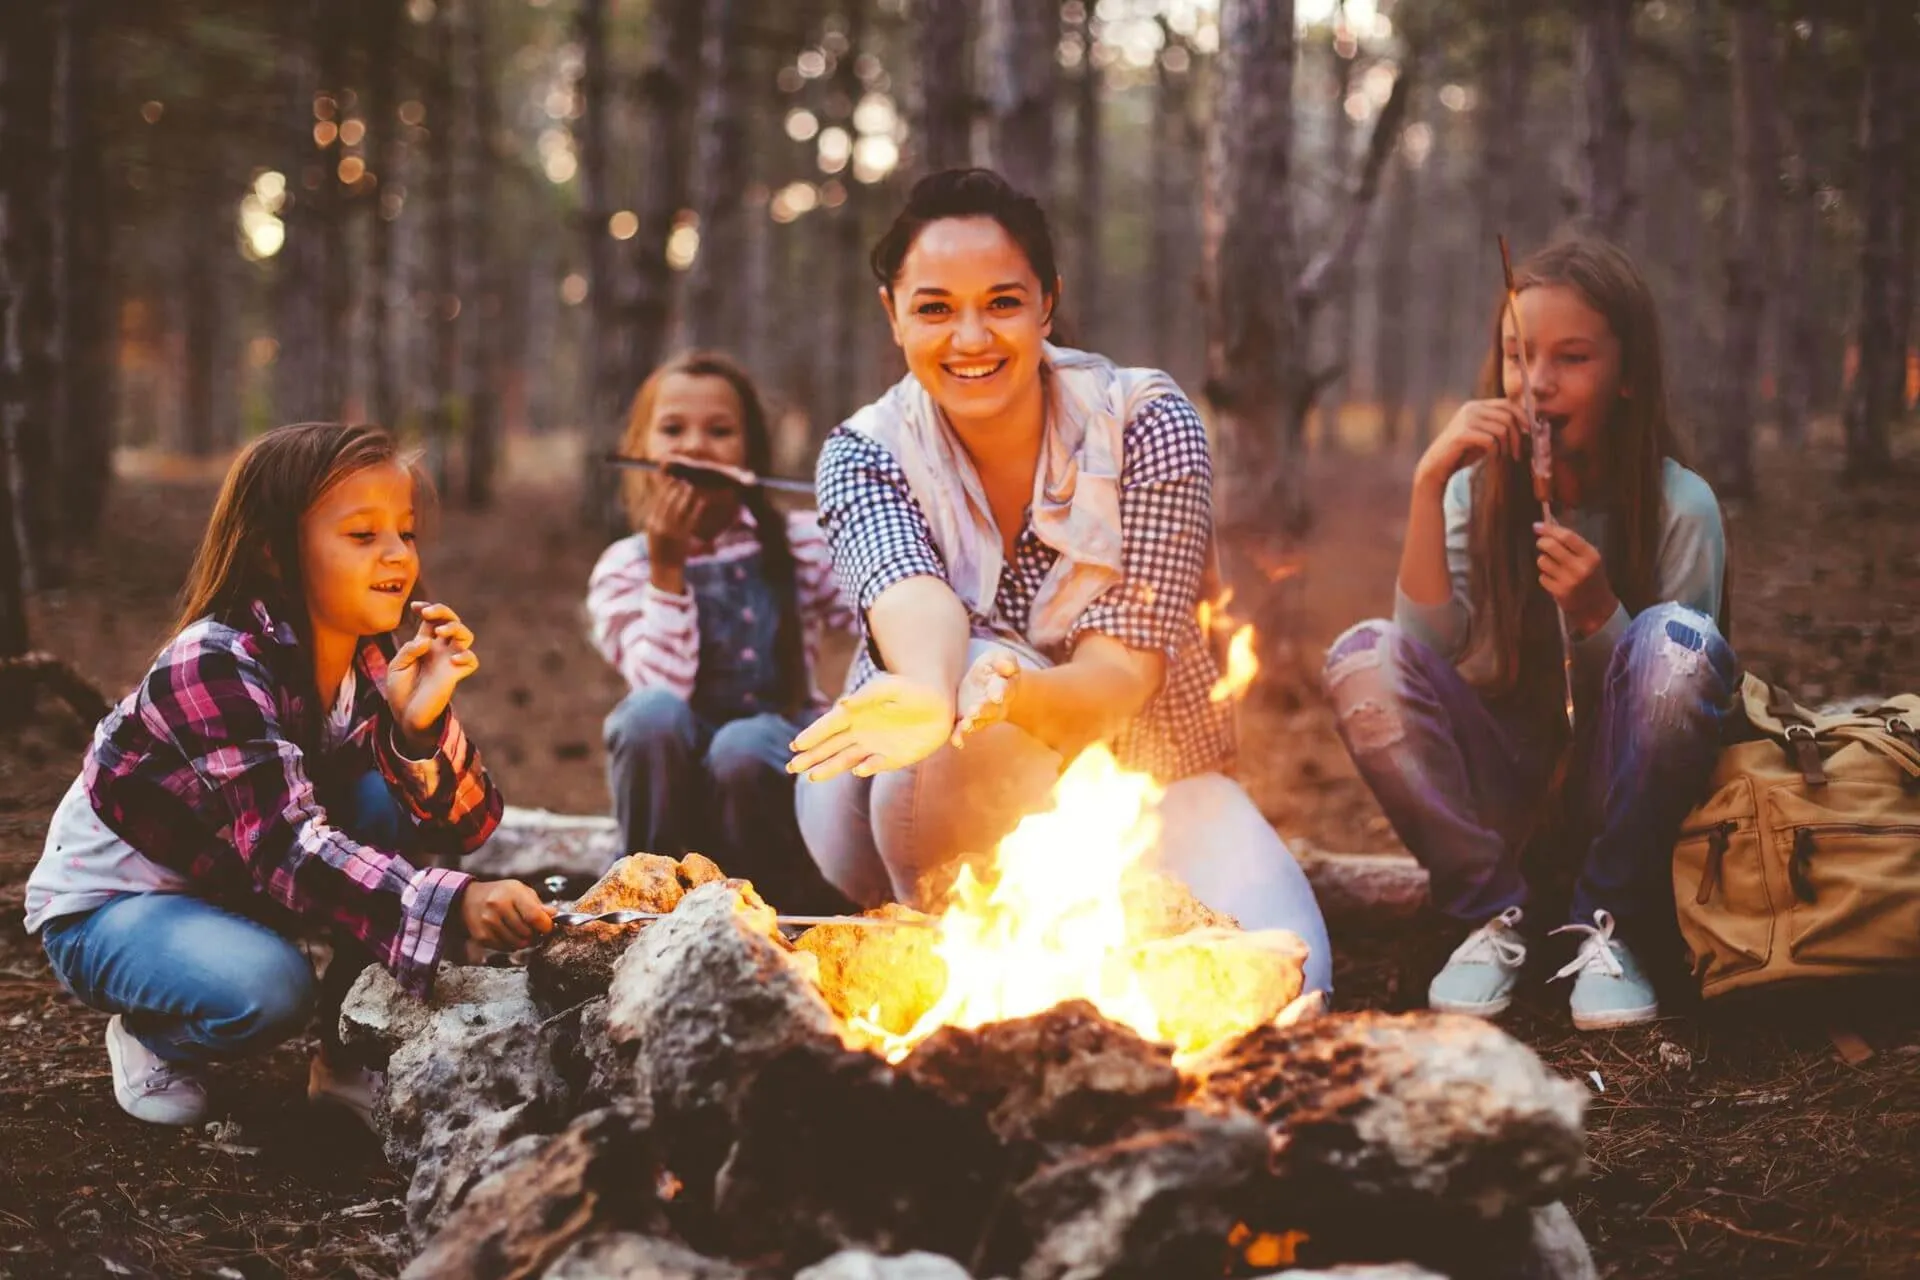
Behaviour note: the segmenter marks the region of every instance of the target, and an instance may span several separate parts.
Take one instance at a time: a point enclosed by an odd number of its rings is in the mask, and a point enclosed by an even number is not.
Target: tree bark
[[[1190,253],[1193,176],[1189,168],[1193,128],[1190,112],[1192,50],[1162,17],[1160,21],[1165,44],[1157,61],[1152,123],[1151,195],[1149,268],[1143,277],[1145,310],[1153,362],[1172,369],[1182,363],[1173,355],[1190,326],[1183,323],[1191,281]]]
[[[391,192],[399,186],[401,148],[398,123],[397,65],[406,24],[402,21],[404,0],[370,0],[365,152],[382,190]],[[392,429],[399,425],[399,403],[392,346],[392,313],[395,226],[381,211],[384,195],[377,195],[375,212],[369,223],[367,276],[370,283],[367,308],[370,379],[369,416],[374,423]]]
[[[747,118],[749,110],[745,44],[746,0],[707,0],[700,62],[702,79],[696,127],[697,162],[694,181],[700,245],[690,276],[686,305],[689,337],[695,346],[722,346],[738,343],[744,292],[745,193],[747,181]]]
[[[1344,403],[1353,384],[1356,310],[1354,303],[1355,274],[1349,268],[1330,281],[1328,292],[1328,353],[1332,374],[1321,397],[1321,445],[1339,449]],[[1353,87],[1359,54],[1356,46],[1349,57],[1342,54],[1340,32],[1347,31],[1345,15],[1341,9],[1338,30],[1329,38],[1328,51],[1334,89],[1331,119],[1328,171],[1335,183],[1344,182],[1352,166],[1354,122],[1345,107]],[[1304,433],[1306,424],[1304,418],[1296,428]]]
[[[1723,497],[1744,499],[1753,492],[1752,439],[1758,404],[1761,342],[1774,260],[1779,151],[1770,96],[1777,92],[1776,25],[1762,0],[1742,0],[1732,14],[1733,225],[1726,265],[1724,345],[1719,363],[1719,392],[1707,451],[1712,480]]]
[[[1230,524],[1262,512],[1295,525],[1305,510],[1294,435],[1286,429],[1290,405],[1309,397],[1294,299],[1295,241],[1291,191],[1295,12],[1293,0],[1222,0],[1215,122],[1208,155],[1207,275],[1209,295],[1208,397],[1218,415],[1228,463],[1218,473],[1243,478],[1222,495]]]
[[[1059,0],[988,0],[984,11],[993,165],[1014,187],[1036,198],[1051,214],[1054,209],[1055,163],[1055,121],[1059,77],[1057,56],[1061,33]]]
[[[1106,223],[1101,98],[1101,73],[1092,60],[1095,46],[1095,4],[1082,2],[1077,32],[1082,53],[1074,84],[1074,148],[1075,198],[1070,234],[1074,247],[1073,277],[1067,284],[1066,309],[1078,321],[1076,340],[1089,349],[1101,349],[1102,266],[1100,232]]]
[[[227,297],[221,277],[225,254],[231,252],[231,230],[209,217],[188,190],[176,194],[180,298],[183,302],[185,357],[181,446],[190,457],[209,457],[224,443],[221,420],[222,400],[217,383],[221,372],[220,346],[227,326],[223,312]]]
[[[847,198],[840,208],[815,212],[827,218],[833,258],[839,265],[834,274],[833,301],[821,399],[825,412],[820,426],[841,422],[866,400],[863,372],[867,347],[861,337],[865,324],[878,323],[870,277],[861,267],[866,252],[865,213],[869,203],[866,185],[853,178],[850,165],[845,183]],[[838,58],[828,97],[846,105],[846,118],[837,122],[852,132],[852,111],[862,91],[855,64],[867,37],[867,0],[847,0],[840,6],[848,48]]]
[[[1584,90],[1582,215],[1591,227],[1616,242],[1623,237],[1633,197],[1628,187],[1628,152],[1632,121],[1628,105],[1626,76],[1630,47],[1634,0],[1580,0],[1576,44],[1576,72]]]
[[[1479,137],[1479,176],[1477,196],[1479,218],[1478,259],[1489,264],[1497,258],[1497,236],[1504,234],[1522,253],[1533,244],[1521,163],[1529,155],[1527,129],[1532,62],[1529,16],[1533,8],[1523,0],[1491,0],[1480,69],[1482,95],[1475,114]]]
[[[496,159],[497,101],[491,72],[487,3],[476,3],[467,16],[462,60],[464,65],[467,170],[471,178],[463,203],[464,292],[471,304],[463,309],[469,358],[466,382],[468,397],[464,495],[467,506],[479,510],[491,505],[497,468],[503,448],[500,387],[510,356],[503,339],[508,331],[503,267],[494,238],[495,212],[500,205],[499,166]]]
[[[1412,242],[1419,229],[1423,170],[1412,163],[1403,147],[1398,148],[1386,180],[1384,222],[1376,281],[1378,397],[1382,416],[1381,440],[1389,451],[1397,449],[1402,439],[1401,422],[1409,397],[1409,330],[1410,282],[1414,268]],[[1426,162],[1434,163],[1430,152]]]
[[[918,118],[913,121],[912,133],[918,140],[918,171],[924,173],[968,165],[971,151],[972,107],[966,56],[969,8],[965,0],[917,0],[919,34],[917,56],[920,91]]]
[[[66,0],[58,8],[59,37],[55,187],[56,203],[59,407],[53,420],[62,424],[59,489],[65,539],[74,544],[90,540],[96,530],[110,480],[116,362],[114,344],[119,286],[108,255],[111,221],[105,206],[102,145],[96,119],[96,63],[101,53],[97,0]]]
[[[58,378],[55,345],[57,314],[53,257],[55,216],[46,179],[54,160],[53,145],[56,31],[49,5],[11,4],[0,21],[0,53],[6,60],[0,83],[0,186],[5,198],[4,223],[0,225],[0,285],[10,294],[0,362],[0,429],[7,433],[13,460],[17,529],[26,591],[60,584],[65,578],[56,458]]]
[[[1775,331],[1776,417],[1783,446],[1796,452],[1803,448],[1811,417],[1822,357],[1827,351],[1825,309],[1814,285],[1814,263],[1821,238],[1815,151],[1826,134],[1828,88],[1819,75],[1825,52],[1826,20],[1817,13],[1809,18],[1805,41],[1789,42],[1780,91],[1775,97],[1776,131],[1785,138],[1784,170],[1788,184]]]
[[[281,422],[316,420],[331,412],[321,392],[322,346],[326,336],[321,300],[321,281],[327,269],[324,221],[328,215],[324,189],[334,179],[324,152],[315,146],[314,102],[321,85],[314,41],[322,20],[320,0],[288,5],[280,35],[282,75],[287,86],[286,117],[288,155],[286,197],[280,216],[284,225],[284,247],[276,259],[276,317],[275,410]]]
[[[461,358],[460,235],[463,230],[456,170],[459,163],[459,101],[457,67],[460,51],[461,5],[471,0],[442,0],[434,19],[434,47],[427,107],[428,148],[429,264],[430,402],[427,416],[427,468],[441,494],[450,491],[453,439],[460,407]]]
[[[1860,283],[1856,329],[1858,361],[1845,412],[1845,479],[1856,482],[1884,474],[1890,464],[1889,427],[1901,408],[1905,355],[1901,344],[1903,291],[1895,281],[1904,257],[1909,179],[1902,166],[1908,155],[1906,102],[1915,70],[1913,24],[1906,0],[1874,0],[1867,23],[1865,45],[1867,65],[1865,82]]]

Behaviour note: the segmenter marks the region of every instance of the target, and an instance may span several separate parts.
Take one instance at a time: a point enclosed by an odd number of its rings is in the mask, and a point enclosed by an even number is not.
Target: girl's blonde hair
[[[411,460],[402,460],[396,440],[376,426],[303,422],[270,430],[245,446],[228,471],[184,587],[171,635],[206,615],[229,616],[257,599],[265,602],[275,618],[290,623],[303,637],[307,626],[304,584],[300,576],[299,525],[304,513],[341,480],[368,467],[399,461],[413,474],[417,503],[425,500],[431,489]]]
[[[1545,286],[1568,287],[1604,318],[1621,348],[1620,386],[1626,394],[1615,401],[1601,438],[1601,491],[1591,498],[1610,512],[1607,545],[1601,548],[1612,589],[1631,614],[1655,604],[1666,458],[1683,459],[1669,416],[1658,316],[1651,293],[1626,252],[1598,237],[1579,234],[1532,254],[1515,272],[1516,291]],[[1506,694],[1524,682],[1540,697],[1557,697],[1559,636],[1552,601],[1538,582],[1533,524],[1539,518],[1527,460],[1487,458],[1475,469],[1469,537],[1474,628],[1469,644],[1483,660],[1468,667],[1484,673],[1489,693]],[[1504,385],[1503,299],[1493,318],[1492,341],[1476,393],[1483,398],[1505,398],[1511,390]]]
[[[620,452],[629,456],[643,456],[660,388],[669,376],[719,377],[730,386],[739,404],[746,468],[757,476],[769,473],[772,463],[771,428],[763,401],[750,375],[735,358],[716,350],[691,350],[672,357],[658,365],[640,385],[631,406]],[[796,568],[783,513],[771,502],[765,489],[755,485],[742,491],[742,503],[754,518],[764,572],[779,606],[775,649],[780,707],[790,713],[804,703],[809,693],[797,599]],[[622,497],[631,528],[642,529],[652,489],[652,473],[630,468],[622,475]]]

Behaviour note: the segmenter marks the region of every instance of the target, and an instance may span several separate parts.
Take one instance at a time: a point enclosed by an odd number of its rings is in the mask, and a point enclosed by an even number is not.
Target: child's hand
[[[1444,485],[1453,473],[1487,456],[1504,456],[1517,460],[1522,457],[1522,446],[1528,427],[1519,408],[1506,399],[1466,401],[1427,448],[1416,467],[1416,484]]]
[[[1565,525],[1536,522],[1533,527],[1537,537],[1539,580],[1566,616],[1569,631],[1579,639],[1599,629],[1613,614],[1619,602],[1611,588],[1598,549]]]
[[[1021,670],[1017,658],[1006,649],[997,647],[979,655],[962,679],[957,696],[958,722],[950,737],[954,747],[963,747],[966,736],[989,725],[1007,719],[1015,685]]]
[[[681,565],[684,561],[706,499],[689,481],[673,476],[662,474],[654,476],[651,499],[647,507],[644,530],[648,538],[650,559]]]
[[[787,766],[788,773],[805,773],[811,781],[824,781],[850,771],[867,778],[876,773],[910,766],[932,754],[947,741],[954,724],[953,700],[935,688],[895,675],[881,674],[844,698],[796,737],[791,745],[796,753]]]
[[[430,730],[449,704],[455,686],[478,669],[479,659],[472,651],[474,636],[448,605],[415,601],[412,607],[421,622],[414,638],[401,647],[389,663],[383,691],[408,748],[431,747]]]
[[[534,890],[518,880],[471,881],[460,893],[460,920],[468,939],[489,950],[508,951],[523,948],[552,929],[551,915]]]

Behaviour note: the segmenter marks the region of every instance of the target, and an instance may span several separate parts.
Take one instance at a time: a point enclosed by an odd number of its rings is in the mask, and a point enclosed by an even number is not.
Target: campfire
[[[419,1251],[408,1276],[925,1278],[1220,1277],[1352,1261],[1420,1263],[1398,1275],[1590,1276],[1584,1247],[1558,1199],[1585,1170],[1580,1089],[1549,1074],[1525,1046],[1477,1019],[1325,1013],[1301,994],[1305,946],[1289,933],[1244,931],[1151,869],[1158,789],[1096,747],[1061,777],[1051,809],[1026,818],[980,869],[966,868],[930,917],[897,906],[788,937],[752,888],[700,857],[625,857],[575,906],[669,913],[655,924],[587,925],[554,935],[515,967],[444,967],[430,1004],[405,997],[381,970],[368,970],[349,999],[342,1030],[388,1069],[379,1117],[388,1158],[410,1177],[407,1214]]]

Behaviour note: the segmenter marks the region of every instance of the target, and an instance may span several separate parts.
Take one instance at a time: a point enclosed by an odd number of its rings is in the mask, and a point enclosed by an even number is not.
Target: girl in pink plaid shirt
[[[342,1103],[368,1119],[377,1078],[348,1064],[338,1045],[338,1008],[354,976],[369,962],[383,963],[409,991],[425,994],[441,957],[459,940],[501,950],[524,945],[552,925],[536,893],[518,881],[478,882],[446,865],[488,838],[503,803],[449,705],[456,685],[478,668],[471,631],[447,605],[417,601],[416,476],[382,430],[307,423],[268,432],[242,452],[227,476],[187,585],[176,636],[159,652],[148,675],[98,726],[82,772],[57,810],[28,888],[26,928],[40,935],[56,975],[83,1003],[113,1014],[105,1033],[117,1101],[131,1115],[156,1123],[193,1124],[206,1115],[205,1064],[254,1052],[297,1034],[317,1011],[322,1044],[310,1067],[309,1097]],[[335,956],[318,982],[292,936],[302,922],[330,927]],[[411,619],[414,634],[396,645],[395,632]]]

